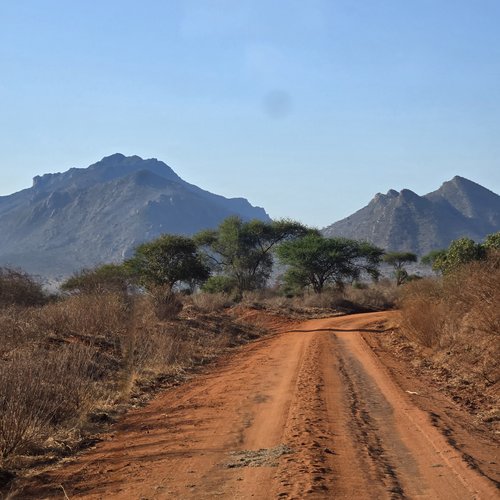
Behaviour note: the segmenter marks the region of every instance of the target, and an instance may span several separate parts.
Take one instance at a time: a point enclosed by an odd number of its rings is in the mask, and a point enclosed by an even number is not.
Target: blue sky
[[[0,194],[8,194],[29,186],[34,175],[88,165],[114,152],[162,159],[186,180],[224,196],[244,196],[276,217],[288,216],[321,227],[344,217],[366,204],[376,192],[407,187],[423,195],[458,173],[499,193],[500,185],[500,0],[265,0],[160,1],[156,0],[0,0]]]

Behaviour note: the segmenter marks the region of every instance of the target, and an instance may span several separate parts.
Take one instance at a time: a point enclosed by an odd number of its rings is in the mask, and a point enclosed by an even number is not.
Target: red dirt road
[[[113,435],[72,462],[43,477],[45,485],[32,485],[19,492],[18,498],[64,498],[63,488],[68,498],[111,499],[267,499],[336,498],[359,499],[410,498],[447,499],[490,499],[500,497],[494,484],[468,465],[433,423],[428,413],[415,406],[411,396],[402,389],[363,338],[363,332],[378,330],[389,313],[375,313],[307,321],[293,331],[282,333],[246,346],[215,365],[206,373],[179,387],[166,391],[147,407],[131,412],[115,427]]]

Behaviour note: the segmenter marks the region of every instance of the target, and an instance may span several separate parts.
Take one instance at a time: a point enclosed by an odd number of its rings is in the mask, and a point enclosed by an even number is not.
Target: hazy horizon
[[[459,174],[497,193],[500,189],[500,3],[492,0],[422,1],[414,5],[390,0],[354,4],[346,0],[278,1],[184,1],[135,3],[129,0],[105,2],[48,0],[42,3],[30,1],[0,5],[0,107],[0,147],[0,195],[6,195],[31,186],[31,177],[89,165],[117,152],[165,161],[182,179],[225,197],[244,197],[274,217],[291,217],[321,228],[363,207],[378,192],[408,188],[421,195],[436,189],[445,181]]]

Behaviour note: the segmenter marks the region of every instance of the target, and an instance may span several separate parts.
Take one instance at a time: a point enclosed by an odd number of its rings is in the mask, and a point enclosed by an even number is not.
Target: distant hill
[[[452,240],[466,236],[478,241],[482,240],[486,235],[500,230],[500,196],[476,183],[461,177],[457,176],[442,185],[439,189],[424,196],[420,196],[405,188],[401,192],[391,190],[386,194],[377,194],[368,205],[350,216],[327,227],[322,231],[325,236],[341,236],[349,238],[366,240],[390,251],[411,251],[421,256],[434,249],[446,248]]]
[[[227,198],[211,193],[184,181],[166,164],[155,159],[143,159],[137,156],[127,157],[121,154],[114,154],[86,168],[73,168],[63,173],[49,174],[35,177],[32,187],[11,195],[0,197],[0,265],[17,266],[44,277],[66,276],[76,270],[101,263],[122,261],[140,243],[154,238],[163,233],[173,233],[189,235],[206,228],[214,228],[229,215],[237,215],[246,220],[253,219],[270,220],[263,208],[254,207],[244,198]]]

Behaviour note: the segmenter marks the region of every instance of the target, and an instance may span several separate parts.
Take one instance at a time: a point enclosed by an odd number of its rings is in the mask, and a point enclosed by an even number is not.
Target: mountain
[[[107,262],[118,262],[129,255],[137,245],[165,233],[190,235],[200,230],[215,227],[228,216],[237,215],[246,220],[255,219],[270,220],[264,209],[252,206],[245,198],[227,198],[211,193],[184,181],[166,164],[155,159],[143,159],[137,156],[127,157],[121,154],[114,154],[86,168],[73,168],[63,173],[48,174],[34,178],[32,187],[11,195],[0,197],[0,264],[21,267],[31,273],[50,278],[69,275],[76,270]]]
[[[422,256],[434,249],[446,248],[452,240],[466,236],[478,241],[482,240],[486,235],[500,230],[500,196],[476,183],[462,177],[457,176],[446,182],[437,190],[421,197],[407,188],[401,191],[389,190],[386,195],[377,193],[367,206],[347,217],[323,229],[323,234],[329,237],[338,236],[369,241],[390,251],[410,251]]]

